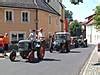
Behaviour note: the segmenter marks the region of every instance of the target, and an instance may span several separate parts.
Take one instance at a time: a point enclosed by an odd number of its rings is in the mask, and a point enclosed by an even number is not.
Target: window
[[[24,38],[24,34],[23,33],[19,33],[18,36],[18,40],[23,40]]]
[[[11,32],[10,35],[11,42],[19,42],[17,41],[21,40],[25,39],[25,32]]]
[[[51,19],[52,19],[50,15],[49,14],[48,20],[49,22],[47,23],[51,24]]]
[[[30,21],[30,17],[29,14],[30,16],[29,12],[25,11],[22,11],[21,16],[21,22],[29,22]]]
[[[56,25],[59,25],[59,17],[57,17],[56,20]]]
[[[12,34],[11,37],[12,37],[12,41],[17,41],[17,34]]]
[[[5,13],[5,21],[13,21],[13,11],[11,10],[6,10]]]

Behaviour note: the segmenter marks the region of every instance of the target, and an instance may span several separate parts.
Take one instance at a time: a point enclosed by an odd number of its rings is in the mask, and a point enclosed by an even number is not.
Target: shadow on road
[[[100,65],[100,62],[97,63],[92,65],[95,65],[93,66]]]
[[[40,59],[36,58],[32,61],[34,62],[30,62],[33,63],[38,63],[44,61],[62,61],[58,59],[45,58],[42,60],[38,60]],[[28,61],[27,59],[26,61],[20,60],[16,60],[12,62],[18,62],[31,63]]]
[[[18,59],[12,62],[20,62],[29,63],[31,63],[27,60],[22,60]],[[33,63],[39,63],[41,61],[36,58],[32,61],[34,62],[30,62]]]
[[[62,61],[58,59],[57,59],[45,58],[41,61]]]

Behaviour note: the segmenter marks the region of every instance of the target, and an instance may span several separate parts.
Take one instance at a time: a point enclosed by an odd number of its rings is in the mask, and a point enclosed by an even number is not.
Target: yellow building
[[[0,33],[3,33],[3,35],[6,31],[9,35],[10,39],[10,41],[19,41],[21,39],[26,39],[30,31],[31,30],[36,29],[43,28],[45,36],[46,36],[50,33],[55,33],[53,32],[59,31],[59,25],[58,27],[59,23],[58,25],[59,20],[58,19],[60,16],[60,14],[58,13],[43,0],[0,0]]]

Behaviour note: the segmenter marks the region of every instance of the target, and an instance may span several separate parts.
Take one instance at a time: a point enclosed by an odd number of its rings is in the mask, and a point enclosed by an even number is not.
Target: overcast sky
[[[90,15],[94,13],[93,8],[94,10],[96,6],[99,5],[100,5],[100,0],[83,0],[83,3],[79,3],[79,5],[75,5],[70,3],[70,0],[63,0],[63,4],[65,5],[66,9],[67,10],[71,10],[73,13],[73,19],[77,19],[79,21],[85,21],[85,18]]]

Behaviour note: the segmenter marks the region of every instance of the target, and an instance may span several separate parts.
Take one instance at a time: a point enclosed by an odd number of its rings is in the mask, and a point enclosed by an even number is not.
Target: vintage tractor
[[[42,60],[44,58],[45,52],[45,41],[43,41],[36,39],[35,41],[27,40],[20,40],[18,43],[18,52],[19,52],[21,57],[24,59],[28,59],[29,62],[33,62],[35,57],[34,54],[35,51],[37,51],[37,56],[39,60]],[[16,50],[13,49],[11,52],[9,57],[11,61],[15,61],[17,51],[16,53]]]
[[[66,52],[70,52],[70,33],[68,32],[56,32],[54,36],[54,41],[50,43],[50,48],[49,49],[52,54],[53,50],[55,50],[61,53],[63,52],[68,53]],[[52,44],[52,45],[51,46],[51,44]]]

